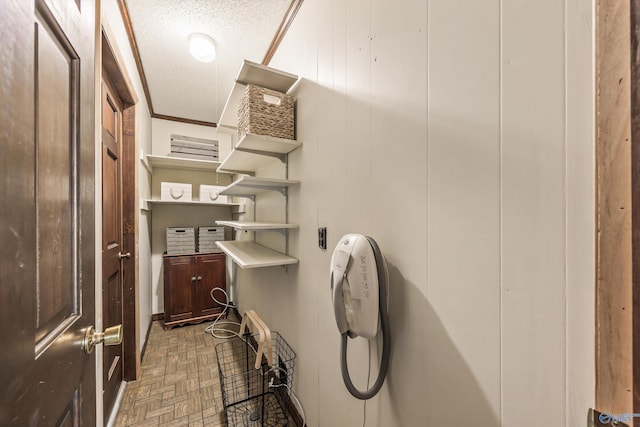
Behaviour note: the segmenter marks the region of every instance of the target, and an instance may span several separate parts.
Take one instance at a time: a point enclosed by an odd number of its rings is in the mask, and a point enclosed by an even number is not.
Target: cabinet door
[[[169,256],[164,258],[164,298],[165,322],[173,322],[191,318],[194,316],[193,307],[193,289],[196,279],[196,258],[191,256]]]
[[[211,297],[211,290],[218,287],[226,290],[226,277],[225,254],[210,254],[208,255],[201,255],[197,257],[197,271],[199,280],[197,281],[193,304],[194,308],[194,314],[200,316],[205,316],[220,313],[223,307],[215,302]],[[217,300],[227,302],[222,292],[217,291],[213,293]]]

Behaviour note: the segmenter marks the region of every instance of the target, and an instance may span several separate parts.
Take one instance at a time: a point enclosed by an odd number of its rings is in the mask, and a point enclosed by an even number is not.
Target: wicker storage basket
[[[248,84],[242,96],[239,107],[238,116],[238,136],[240,140],[248,133],[256,134],[288,139],[294,139],[294,123],[293,98],[289,95],[254,85]]]

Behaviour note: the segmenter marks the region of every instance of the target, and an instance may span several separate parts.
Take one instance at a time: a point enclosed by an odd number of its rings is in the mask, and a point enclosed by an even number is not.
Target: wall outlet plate
[[[318,244],[321,249],[326,250],[327,248],[327,231],[326,227],[322,227],[318,228]]]

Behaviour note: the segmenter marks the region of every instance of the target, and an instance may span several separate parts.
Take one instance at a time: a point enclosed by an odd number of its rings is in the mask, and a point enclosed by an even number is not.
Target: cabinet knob
[[[196,277],[194,275],[192,278],[191,276],[191,281],[194,282],[196,281]]]
[[[200,277],[199,275],[197,278],[198,281],[201,281],[202,279],[201,275]]]

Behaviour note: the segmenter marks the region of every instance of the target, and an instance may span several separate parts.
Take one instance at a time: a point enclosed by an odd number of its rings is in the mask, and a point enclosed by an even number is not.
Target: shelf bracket
[[[282,163],[285,163],[286,159],[286,154],[272,152],[259,150],[242,148],[235,148],[236,151],[239,151],[263,156],[272,157],[279,159]]]
[[[236,263],[232,258],[227,256],[227,273],[229,277],[229,288],[228,292],[230,301],[228,302],[237,306],[237,276],[238,272],[237,269],[238,267]]]
[[[149,174],[153,174],[153,166],[149,163],[147,159],[143,157],[143,158],[140,159],[141,162]]]
[[[288,229],[284,229],[286,230],[282,230],[284,235],[285,243],[285,253],[288,257],[289,255],[289,234]]]
[[[219,173],[226,174],[244,174],[252,176],[255,176],[255,171],[238,170],[234,169],[220,169],[220,168],[216,170],[216,174],[221,174]]]
[[[286,197],[288,196],[288,189],[287,187],[275,186],[262,186],[264,187],[259,187],[264,191],[273,191],[281,194]],[[255,195],[238,195],[237,196],[251,198],[254,202],[255,200]],[[234,196],[236,196],[237,195],[235,193]]]
[[[281,234],[285,237],[288,237],[289,233],[289,229],[273,229],[268,231],[275,231]],[[288,249],[287,247],[287,253],[286,253],[288,256]]]
[[[255,195],[247,195],[237,194],[233,194],[233,197],[238,197],[247,198],[255,202]]]
[[[285,197],[288,197],[288,188],[286,187],[273,187],[272,190],[277,192],[281,194]]]

